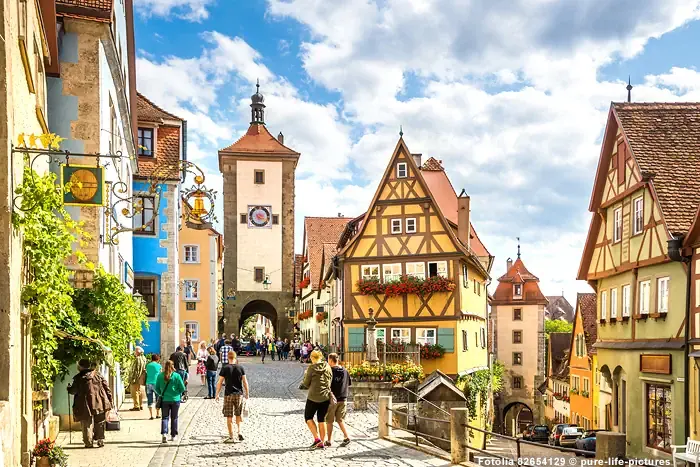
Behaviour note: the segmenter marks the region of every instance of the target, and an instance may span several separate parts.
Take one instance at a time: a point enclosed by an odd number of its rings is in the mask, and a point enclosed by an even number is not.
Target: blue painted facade
[[[142,345],[146,353],[161,353],[161,333],[162,275],[167,272],[168,268],[167,260],[168,256],[168,249],[162,245],[167,238],[167,232],[162,228],[166,223],[176,221],[165,216],[169,201],[172,197],[170,191],[176,189],[174,185],[160,184],[160,200],[155,225],[155,235],[133,234],[133,266],[135,278],[148,277],[156,279],[156,289],[155,318],[149,319],[149,329],[143,328],[143,341]],[[133,192],[148,192],[150,184],[141,180],[134,180],[133,185]]]

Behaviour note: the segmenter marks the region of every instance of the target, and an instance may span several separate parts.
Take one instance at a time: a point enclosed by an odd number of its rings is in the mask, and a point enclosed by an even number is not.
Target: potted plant
[[[55,442],[47,438],[39,441],[35,446],[32,452],[32,456],[36,461],[37,467],[54,466],[67,467],[67,456],[63,449],[59,446],[55,445]]]

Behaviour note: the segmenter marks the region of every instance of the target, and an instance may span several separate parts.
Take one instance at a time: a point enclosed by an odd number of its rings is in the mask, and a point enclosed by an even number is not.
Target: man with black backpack
[[[347,412],[346,407],[346,400],[348,396],[348,389],[351,384],[351,379],[346,369],[339,364],[338,354],[332,353],[327,358],[332,370],[331,393],[331,404],[325,418],[328,436],[324,446],[331,446],[332,441],[333,423],[337,422],[344,436],[344,441],[339,445],[342,447],[346,446],[351,442],[345,426],[344,421]]]

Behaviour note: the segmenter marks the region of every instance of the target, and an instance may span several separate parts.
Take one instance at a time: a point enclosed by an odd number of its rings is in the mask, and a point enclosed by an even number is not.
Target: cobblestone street
[[[147,411],[137,413],[125,412],[130,407],[128,403],[122,409],[123,418],[120,432],[108,432],[105,449],[81,449],[80,433],[73,433],[73,442],[68,448],[70,466],[81,467],[104,466],[255,466],[259,465],[312,466],[437,466],[450,465],[445,461],[377,438],[377,416],[375,412],[349,412],[348,421],[353,442],[347,447],[333,446],[324,450],[311,451],[307,449],[312,440],[303,420],[305,393],[296,389],[306,366],[293,362],[267,362],[264,366],[256,359],[245,358],[240,361],[245,367],[251,387],[250,418],[244,422],[243,433],[245,441],[233,444],[223,444],[227,426],[221,413],[222,401],[204,400],[206,390],[195,375],[190,376],[190,400],[182,406],[179,420],[180,438],[176,444],[159,445],[159,420],[148,421]],[[336,426],[334,434],[336,444],[342,440],[342,434]],[[58,442],[67,447],[69,437],[62,433]]]

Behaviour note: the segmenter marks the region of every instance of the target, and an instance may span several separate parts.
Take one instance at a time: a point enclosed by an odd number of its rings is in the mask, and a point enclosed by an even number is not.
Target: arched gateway
[[[265,126],[264,116],[265,104],[259,89],[251,98],[251,124],[246,133],[232,145],[219,151],[219,168],[223,175],[224,221],[225,232],[224,273],[224,332],[238,334],[245,319],[255,314],[262,314],[275,323],[275,331],[281,338],[292,334],[286,311],[294,306],[293,292],[294,270],[294,190],[296,165],[300,154],[285,146],[282,133],[275,139]]]

